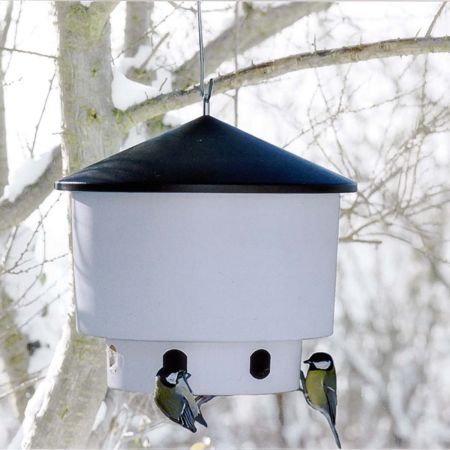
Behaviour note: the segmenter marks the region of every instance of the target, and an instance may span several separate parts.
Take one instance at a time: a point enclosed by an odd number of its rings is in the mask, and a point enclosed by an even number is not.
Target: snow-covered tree
[[[304,354],[321,347],[334,353],[339,375],[338,427],[346,447],[449,447],[450,378],[443,375],[450,367],[448,231],[449,217],[448,150],[449,124],[449,17],[444,4],[394,4],[299,2],[207,2],[204,6],[206,72],[214,78],[212,113],[277,144],[359,181],[359,193],[343,200],[335,335],[327,340],[305,343]],[[0,385],[2,416],[8,417],[0,426],[0,444],[33,448],[94,448],[193,445],[200,449],[213,446],[292,447],[331,446],[325,421],[307,409],[298,393],[269,396],[220,399],[204,407],[211,427],[194,438],[164,421],[149,396],[107,390],[104,340],[77,334],[75,330],[67,199],[52,192],[54,180],[199,114],[198,61],[195,2],[61,2],[0,3],[0,243],[0,358],[3,364]],[[15,102],[16,87],[35,85],[31,105],[24,94]],[[23,117],[20,134],[7,117]]]

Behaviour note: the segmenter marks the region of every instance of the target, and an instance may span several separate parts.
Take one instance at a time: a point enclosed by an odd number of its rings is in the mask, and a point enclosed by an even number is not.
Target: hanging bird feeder
[[[162,135],[105,159],[58,181],[55,188],[72,192],[73,238],[77,324],[79,333],[105,337],[111,347],[108,381],[110,387],[134,391],[152,391],[154,374],[163,364],[187,369],[192,373],[191,386],[196,394],[256,394],[288,391],[298,389],[302,340],[331,335],[333,327],[336,263],[340,193],[356,191],[356,183],[250,135],[212,117],[205,115]]]
[[[133,391],[152,392],[154,376],[162,366],[174,371],[184,369],[191,373],[190,385],[195,394],[220,395],[277,393],[299,389],[302,340],[329,336],[333,330],[336,266],[340,193],[356,192],[356,183],[209,116],[209,101],[212,83],[204,90],[204,57],[199,14],[201,81],[204,115],[171,131],[107,158],[58,181],[55,188],[72,193],[72,225],[77,327],[81,334],[105,337],[108,345],[108,387]]]

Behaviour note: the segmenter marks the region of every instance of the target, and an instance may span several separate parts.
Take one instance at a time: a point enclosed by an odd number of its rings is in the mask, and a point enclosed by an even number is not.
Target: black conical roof
[[[98,162],[61,179],[54,184],[56,189],[74,191],[150,192],[272,192],[325,193],[356,192],[356,183],[344,177],[257,138],[210,116],[202,116],[188,123]]]

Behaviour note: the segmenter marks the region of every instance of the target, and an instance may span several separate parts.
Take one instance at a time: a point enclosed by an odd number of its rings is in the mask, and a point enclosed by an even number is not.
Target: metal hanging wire
[[[200,94],[203,100],[203,115],[210,115],[210,99],[212,91],[213,85],[213,81],[212,77],[209,81],[207,91],[205,91],[204,79],[205,77],[205,61],[203,39],[202,21],[201,8],[201,0],[198,0],[197,3],[198,27],[199,42],[200,70],[200,82],[199,86],[200,90]]]

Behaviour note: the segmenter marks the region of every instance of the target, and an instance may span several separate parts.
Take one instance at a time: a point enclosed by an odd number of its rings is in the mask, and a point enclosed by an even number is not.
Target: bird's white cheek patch
[[[322,362],[318,362],[314,363],[315,367],[319,369],[326,370],[330,367],[331,363],[328,361],[320,361]]]
[[[175,385],[177,384],[177,373],[172,373],[168,375],[166,379],[168,383]]]

